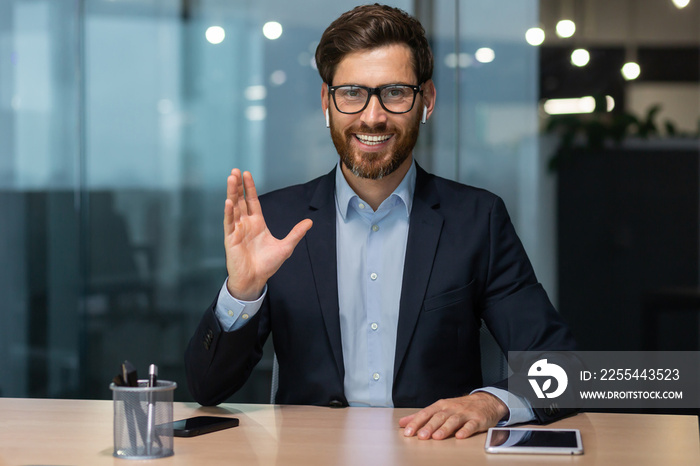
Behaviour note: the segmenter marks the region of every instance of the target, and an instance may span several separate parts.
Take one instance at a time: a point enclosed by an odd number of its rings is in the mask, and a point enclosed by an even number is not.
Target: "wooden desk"
[[[685,416],[587,413],[553,423],[552,427],[581,429],[585,452],[583,456],[493,455],[484,453],[484,434],[463,440],[423,441],[413,438],[404,438],[397,419],[416,410],[406,409],[357,408],[336,409],[319,407],[240,404],[229,404],[214,408],[202,408],[195,404],[175,403],[175,419],[204,414],[234,416],[240,418],[240,427],[192,438],[175,438],[175,456],[146,462],[112,458],[112,401],[23,399],[0,398],[0,466],[54,464],[88,465],[124,464],[175,465],[214,465],[225,464],[248,465],[350,465],[354,466],[401,465],[550,464],[643,465],[700,464],[700,441],[697,416]]]

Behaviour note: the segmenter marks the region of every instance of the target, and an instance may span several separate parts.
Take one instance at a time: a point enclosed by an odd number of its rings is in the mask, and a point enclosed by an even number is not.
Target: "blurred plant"
[[[644,139],[662,136],[656,121],[657,115],[661,109],[661,105],[653,105],[647,112],[645,116],[641,119],[630,113],[619,113],[595,112],[591,114],[577,115],[556,115],[549,118],[545,128],[545,132],[558,134],[560,138],[559,146],[549,161],[548,167],[551,171],[555,171],[572,158],[575,149],[602,150],[606,143],[620,144],[626,138],[632,136]],[[666,120],[663,125],[665,137],[683,137],[696,138],[700,137],[700,119],[696,133],[680,133],[673,122]],[[595,108],[605,108],[604,100],[602,105],[598,104]]]

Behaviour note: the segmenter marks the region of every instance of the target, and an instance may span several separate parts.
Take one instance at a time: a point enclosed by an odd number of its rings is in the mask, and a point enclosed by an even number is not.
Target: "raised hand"
[[[309,219],[301,220],[284,239],[279,240],[272,236],[266,225],[252,176],[249,172],[242,173],[237,169],[233,169],[227,180],[227,196],[224,212],[224,224],[226,263],[229,277],[227,286],[229,293],[237,299],[245,301],[255,300],[260,296],[267,281],[291,255],[295,247],[311,227],[313,222]]]

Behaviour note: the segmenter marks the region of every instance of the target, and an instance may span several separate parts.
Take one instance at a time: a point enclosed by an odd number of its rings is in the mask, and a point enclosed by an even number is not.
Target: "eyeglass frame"
[[[420,85],[414,85],[399,83],[390,83],[374,88],[353,84],[347,84],[335,86],[328,85],[328,91],[331,96],[335,107],[337,111],[343,114],[356,114],[360,113],[366,109],[373,95],[376,95],[381,107],[386,111],[393,114],[404,114],[409,112],[414,108],[416,97],[419,92],[423,97],[423,90]],[[385,89],[395,86],[402,86],[411,88],[413,91],[413,99],[410,107],[407,111],[399,112],[393,111],[387,108],[382,100],[380,92]],[[334,92],[340,87],[352,87],[364,89],[368,92],[367,100],[362,108],[353,112],[344,112],[339,109]]]

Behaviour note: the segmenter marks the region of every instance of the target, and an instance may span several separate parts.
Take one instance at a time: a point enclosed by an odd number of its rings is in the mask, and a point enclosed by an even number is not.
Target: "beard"
[[[342,163],[357,177],[375,180],[380,179],[394,172],[411,154],[418,138],[420,122],[420,115],[417,114],[417,118],[405,131],[395,128],[390,147],[379,152],[363,152],[353,146],[354,133],[373,134],[387,134],[386,122],[372,127],[363,122],[356,128],[348,128],[344,131],[336,127],[331,116],[331,136]]]

